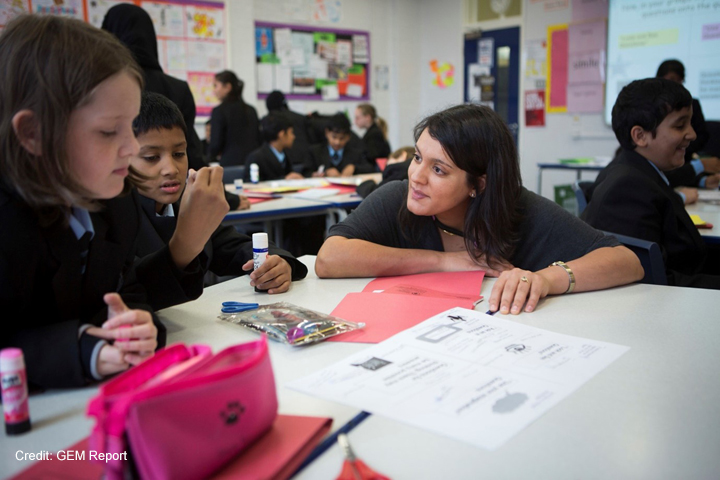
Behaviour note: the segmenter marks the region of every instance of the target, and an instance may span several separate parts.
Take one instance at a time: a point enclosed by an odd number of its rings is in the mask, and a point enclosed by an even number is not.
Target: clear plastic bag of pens
[[[284,302],[280,302],[261,306],[256,309],[232,313],[220,313],[219,319],[238,324],[250,329],[265,333],[273,340],[295,346],[305,345],[319,342],[336,335],[364,327],[364,323],[349,322],[342,319]]]

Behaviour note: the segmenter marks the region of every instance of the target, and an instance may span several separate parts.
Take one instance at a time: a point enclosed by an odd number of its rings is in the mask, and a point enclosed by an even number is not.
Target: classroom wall
[[[458,72],[462,71],[462,0],[448,0],[441,2],[433,0],[342,0],[342,18],[336,23],[302,22],[293,17],[291,5],[301,3],[284,0],[226,0],[228,26],[228,68],[234,70],[245,83],[244,100],[256,106],[260,117],[267,113],[264,101],[257,99],[254,48],[254,21],[261,21],[369,31],[371,44],[370,101],[389,125],[388,138],[393,149],[413,144],[412,128],[426,114],[462,101],[462,73],[456,75],[456,83],[445,90],[432,85],[433,75],[428,64],[431,59],[453,63]],[[352,116],[357,102],[289,101],[290,108],[304,114],[316,111],[326,114],[345,110]],[[374,80],[374,65],[387,65],[389,69],[389,88],[385,91],[377,90]],[[200,125],[196,125],[199,135],[205,137]]]
[[[546,126],[526,128],[524,124],[523,93],[525,88],[523,63],[521,61],[521,88],[519,144],[520,162],[524,185],[532,191],[536,191],[538,173],[537,162],[551,162],[561,158],[597,156],[611,156],[618,145],[611,128],[605,124],[601,113],[580,115],[563,113],[555,114],[546,113]],[[521,26],[521,49],[526,41],[547,38],[547,26],[571,22],[571,7],[549,12],[545,10],[545,2],[535,2],[525,0],[523,4],[523,13],[521,17],[513,17],[499,20],[477,23],[465,21],[465,30],[481,29],[488,30],[517,26]],[[569,184],[575,181],[575,172],[545,171],[543,175],[543,195],[553,199],[553,184]],[[590,172],[583,174],[583,179],[594,179],[597,174]],[[466,2],[464,13],[467,15],[469,7]]]

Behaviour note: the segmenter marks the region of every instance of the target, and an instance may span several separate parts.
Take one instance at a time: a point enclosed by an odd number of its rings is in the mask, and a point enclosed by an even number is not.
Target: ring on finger
[[[520,280],[525,283],[529,283],[529,281],[527,277],[526,276],[522,276]]]

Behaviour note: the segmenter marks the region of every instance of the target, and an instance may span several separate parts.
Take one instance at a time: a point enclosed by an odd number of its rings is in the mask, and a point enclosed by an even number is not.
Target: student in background
[[[593,186],[591,200],[581,217],[596,228],[658,243],[662,251],[670,285],[720,289],[720,266],[716,259],[708,262],[708,249],[685,209],[682,201],[672,188],[664,173],[683,166],[685,159],[685,151],[696,138],[691,122],[692,112],[692,96],[680,83],[660,78],[650,78],[632,82],[621,90],[612,112],[612,126],[623,150],[598,176]]]
[[[357,127],[366,131],[362,139],[366,157],[368,161],[375,165],[378,158],[387,158],[391,151],[390,146],[387,140],[387,125],[385,121],[377,115],[375,107],[368,103],[358,104],[355,110],[354,121]]]
[[[201,140],[203,156],[205,163],[209,165],[211,161],[216,161],[211,159],[209,152],[210,142],[212,129],[211,131],[211,120],[208,119],[205,123],[204,127],[205,131],[205,139]]]
[[[219,158],[221,166],[244,165],[248,154],[260,146],[259,127],[258,117],[255,108],[245,103],[242,98],[242,92],[244,84],[233,72],[226,70],[215,75],[214,86],[214,93],[221,103],[213,109],[211,116],[211,124],[212,134],[210,146],[210,157]]]
[[[0,229],[0,305],[4,318],[0,347],[20,347],[25,355],[29,383],[43,387],[76,387],[124,370],[143,361],[165,342],[165,330],[151,311],[151,305],[162,308],[162,300],[182,290],[183,283],[203,278],[198,261],[175,267],[167,249],[156,253],[134,268],[136,239],[140,222],[139,198],[127,180],[131,158],[139,148],[132,131],[132,121],[139,111],[143,75],[130,52],[111,35],[80,21],[51,15],[43,16],[27,15],[10,22],[0,37],[0,162],[0,218],[5,228]]]
[[[389,182],[397,180],[408,180],[408,170],[415,153],[415,147],[404,147],[397,150],[390,155],[386,166],[382,173],[382,180],[379,185],[373,180],[368,180],[357,186],[357,193],[364,198],[374,191],[380,186],[384,185]]]
[[[271,294],[286,292],[292,281],[306,277],[307,268],[290,254],[271,245],[270,254],[261,267],[253,271],[252,239],[231,227],[219,225],[228,208],[223,203],[222,167],[205,168],[197,172],[191,170],[188,176],[188,164],[183,140],[186,128],[181,115],[173,103],[161,95],[146,93],[142,98],[140,113],[133,122],[133,129],[140,146],[139,153],[131,158],[131,166],[145,178],[138,179],[144,213],[138,244],[138,256],[150,255],[168,245],[173,258],[183,262],[199,256],[204,269],[220,276],[250,274],[251,284]],[[188,200],[202,184],[210,186],[216,196],[214,204],[202,210],[194,209]],[[197,238],[202,234],[201,238],[192,242],[174,241],[180,239]],[[199,229],[201,224],[208,224],[211,228]],[[191,248],[195,245],[201,245],[201,249]]]
[[[156,33],[150,15],[139,6],[130,4],[118,4],[108,10],[103,20],[102,28],[116,36],[132,53],[134,58],[142,68],[145,82],[144,90],[159,93],[171,99],[180,109],[187,125],[194,125],[196,113],[196,106],[191,91],[187,82],[173,77],[164,73],[159,63]],[[192,168],[197,169],[205,166],[204,155],[197,133],[192,128],[188,133],[188,155]]]
[[[692,110],[691,125],[697,137],[685,150],[685,165],[665,173],[672,187],[683,186],[717,189],[720,182],[720,160],[716,157],[694,158],[695,154],[702,151],[709,138],[709,134],[699,100],[692,98]],[[657,71],[656,77],[673,81],[682,85],[685,79],[685,68],[681,62],[673,59],[662,62]],[[683,198],[686,204],[693,203],[697,198],[697,192],[684,193]]]
[[[188,84],[184,81],[165,74],[159,65],[156,34],[152,20],[148,13],[140,7],[130,4],[120,4],[109,9],[103,21],[102,28],[116,36],[121,42],[129,48],[136,60],[142,68],[145,81],[144,90],[161,94],[174,102],[180,109],[187,125],[194,125],[196,113],[196,106]],[[197,170],[206,166],[211,161],[216,161],[213,156],[207,160],[208,150],[204,148],[193,127],[187,130],[187,151],[190,168]],[[226,191],[225,196],[231,210],[241,209],[240,197],[232,193]]]
[[[319,277],[367,277],[412,274],[439,271],[484,270],[490,275],[499,276],[489,299],[489,310],[515,314],[533,311],[539,300],[547,295],[602,289],[637,281],[643,277],[643,270],[637,257],[614,238],[603,235],[554,203],[522,188],[517,154],[511,133],[499,115],[487,107],[475,105],[459,105],[428,117],[415,127],[416,153],[408,173],[409,181],[387,183],[367,198],[341,223],[333,226],[317,257],[316,270]]]
[[[311,160],[305,167],[303,171],[304,176],[320,177],[325,176],[329,177],[350,176],[356,174],[372,172],[373,167],[366,162],[362,151],[349,145],[351,134],[350,123],[347,117],[341,113],[337,113],[328,120],[325,129],[325,135],[328,145],[316,145],[311,151]]]
[[[293,161],[290,152],[295,139],[293,126],[290,119],[279,113],[271,113],[261,120],[261,133],[265,141],[263,145],[249,155],[246,161],[244,173],[244,181],[250,181],[250,164],[257,164],[259,168],[259,181],[282,179],[303,179],[302,174],[293,171]]]
[[[291,158],[294,164],[301,166],[307,163],[310,159],[310,149],[311,143],[308,132],[309,122],[307,117],[299,113],[290,110],[287,104],[285,96],[282,92],[275,90],[268,95],[266,99],[266,106],[269,113],[275,113],[280,114],[288,118],[292,124],[295,137],[293,145],[289,150]]]

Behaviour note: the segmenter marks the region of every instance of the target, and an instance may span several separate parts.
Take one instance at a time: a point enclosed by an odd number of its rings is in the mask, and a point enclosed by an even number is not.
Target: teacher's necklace
[[[438,228],[446,234],[451,236],[455,236],[464,237],[464,232],[454,228],[446,225],[441,222],[433,215],[432,217],[433,221],[437,228]]]

